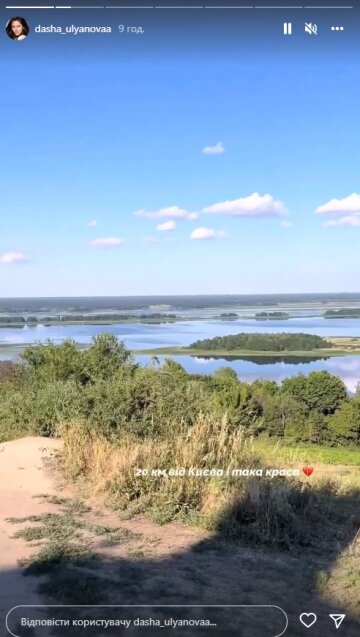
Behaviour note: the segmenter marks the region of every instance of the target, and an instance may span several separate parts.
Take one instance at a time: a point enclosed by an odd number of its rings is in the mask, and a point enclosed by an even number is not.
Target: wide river
[[[258,321],[250,320],[223,321],[215,320],[181,321],[174,323],[152,324],[133,323],[104,326],[100,325],[65,325],[24,327],[18,328],[0,328],[0,359],[9,359],[16,358],[20,346],[50,339],[56,343],[60,343],[65,338],[69,337],[84,345],[89,344],[93,336],[105,331],[115,334],[131,350],[170,346],[184,346],[202,338],[247,332],[303,332],[325,336],[360,336],[360,319],[330,319],[301,317],[295,319],[272,321]],[[182,364],[188,372],[211,373],[221,366],[228,365],[235,369],[240,379],[250,381],[260,378],[272,379],[279,382],[286,377],[302,372],[307,373],[314,370],[326,370],[341,377],[350,391],[354,392],[360,377],[360,356],[351,356],[296,362],[286,359],[255,359],[249,360],[239,359],[231,360],[185,356],[180,356],[175,359]],[[138,355],[135,360],[145,365],[149,362],[150,356]]]

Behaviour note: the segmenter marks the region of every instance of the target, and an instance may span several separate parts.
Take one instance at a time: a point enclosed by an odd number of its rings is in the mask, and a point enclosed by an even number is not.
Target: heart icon
[[[307,467],[303,467],[303,471],[305,475],[309,477],[313,472],[314,471],[313,467],[305,466]]]
[[[314,613],[302,613],[299,617],[300,621],[306,628],[310,628],[317,620],[317,615]]]

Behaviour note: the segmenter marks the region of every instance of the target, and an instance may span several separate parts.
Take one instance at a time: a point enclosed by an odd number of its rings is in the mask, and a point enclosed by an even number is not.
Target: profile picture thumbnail
[[[29,27],[26,21],[23,17],[16,16],[16,17],[11,18],[8,22],[6,26],[6,30],[7,34],[12,40],[16,40],[20,41],[26,38],[29,33]]]

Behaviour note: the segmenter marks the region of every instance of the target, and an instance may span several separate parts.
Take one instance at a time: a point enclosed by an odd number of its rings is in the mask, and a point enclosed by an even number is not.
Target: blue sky
[[[359,291],[360,185],[359,111],[360,101],[359,66],[347,56],[338,58],[333,50],[302,54],[298,47],[286,55],[280,47],[272,55],[255,58],[227,54],[206,56],[166,56],[162,50],[150,56],[121,57],[111,55],[111,48],[98,58],[70,43],[64,56],[59,49],[41,57],[35,46],[4,61],[9,82],[1,104],[2,133],[1,137],[0,296],[35,296]]]

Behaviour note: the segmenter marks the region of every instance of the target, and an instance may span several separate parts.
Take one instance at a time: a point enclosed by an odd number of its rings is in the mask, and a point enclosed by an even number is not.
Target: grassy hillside
[[[203,554],[210,565],[220,547],[224,553],[210,582],[222,571],[228,580],[236,544],[243,548],[233,580],[237,595],[246,552],[253,551],[244,586],[247,592],[250,573],[256,572],[252,586],[257,597],[269,567],[256,566],[263,555],[272,567],[267,596],[270,600],[275,581],[283,583],[285,600],[295,572],[301,574],[301,585],[293,600],[307,607],[303,600],[326,594],[345,608],[357,608],[360,588],[358,543],[360,484],[360,396],[349,398],[342,380],[324,371],[288,378],[280,385],[265,380],[249,384],[240,382],[231,368],[222,368],[212,376],[191,375],[171,359],[160,365],[155,359],[147,369],[135,364],[129,351],[111,335],[96,336],[89,349],[81,350],[70,340],[57,347],[52,343],[30,347],[23,354],[23,364],[3,367],[0,377],[0,434],[2,440],[33,433],[63,438],[63,451],[58,463],[64,479],[95,507],[93,521],[85,517],[91,513],[87,505],[59,497],[48,501],[62,510],[8,521],[15,525],[35,523],[16,530],[15,539],[41,542],[24,564],[27,573],[48,574],[51,578],[42,586],[51,603],[94,603],[100,599],[112,604],[123,587],[111,574],[96,579],[89,567],[96,539],[112,553],[105,563],[114,567],[114,550],[119,556],[119,564],[124,564],[124,543],[130,536],[119,526],[132,521],[137,530],[150,522],[160,525],[173,524],[164,536],[179,537],[179,565],[172,546],[162,584],[167,594],[150,587],[165,604],[174,571],[184,571],[180,547],[182,529],[193,527],[206,533],[208,538],[189,549],[189,565],[194,563],[194,554]],[[125,580],[133,563],[136,591],[146,599],[146,589],[139,589],[139,559],[132,554],[126,567]],[[153,550],[157,574],[160,566],[154,537],[145,545]],[[188,582],[176,595],[177,600],[186,598],[189,588]],[[108,524],[108,510],[119,520],[111,529]],[[80,586],[78,570],[82,563],[84,569]]]

